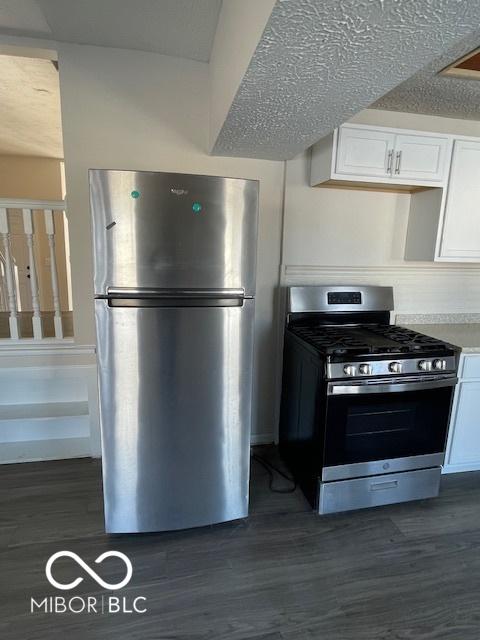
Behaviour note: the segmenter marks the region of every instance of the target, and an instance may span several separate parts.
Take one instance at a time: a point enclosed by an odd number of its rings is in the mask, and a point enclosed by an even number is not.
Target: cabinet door
[[[387,131],[372,129],[343,126],[339,128],[337,148],[336,167],[336,173],[350,176],[353,180],[358,176],[381,178],[390,178],[395,138],[393,133]]]
[[[418,181],[422,183],[429,182],[440,182],[444,180],[449,138],[418,135],[399,134],[396,138],[393,168],[393,177],[411,183]]]
[[[450,441],[448,449],[449,453],[447,464],[452,466],[457,465],[464,465],[471,469],[476,468],[480,469],[480,425],[479,414],[480,380],[465,380],[459,383],[456,393],[455,405],[450,427],[449,437]]]
[[[454,260],[475,261],[480,261],[480,142],[463,140],[456,140],[454,144],[451,168],[447,192],[439,254],[439,258],[450,258]]]

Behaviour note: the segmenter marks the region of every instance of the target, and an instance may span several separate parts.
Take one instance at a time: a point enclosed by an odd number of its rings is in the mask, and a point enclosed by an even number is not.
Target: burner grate
[[[323,353],[337,355],[389,354],[400,353],[436,352],[443,353],[447,347],[443,342],[431,337],[397,325],[359,325],[354,327],[342,325],[330,326],[319,325],[307,326],[303,325],[290,327],[294,333]]]

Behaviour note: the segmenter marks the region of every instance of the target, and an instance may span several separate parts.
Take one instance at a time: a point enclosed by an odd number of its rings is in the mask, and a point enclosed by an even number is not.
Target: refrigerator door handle
[[[106,299],[109,307],[114,308],[118,307],[151,308],[158,308],[162,307],[167,308],[194,307],[243,307],[245,298],[237,298],[233,297],[227,298],[199,298],[172,297],[154,298],[128,298],[110,297]]]
[[[193,288],[189,289],[183,288],[130,288],[108,287],[106,295],[95,296],[98,298],[105,298],[112,299],[116,298],[127,299],[131,298],[140,299],[173,299],[177,300],[182,299],[242,299],[246,297],[244,289],[207,289]]]

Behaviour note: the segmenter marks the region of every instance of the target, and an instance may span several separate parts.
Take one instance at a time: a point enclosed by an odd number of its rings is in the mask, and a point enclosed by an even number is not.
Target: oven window
[[[445,443],[452,395],[452,387],[409,392],[332,396],[328,398],[325,440],[325,464],[328,466],[443,452]]]

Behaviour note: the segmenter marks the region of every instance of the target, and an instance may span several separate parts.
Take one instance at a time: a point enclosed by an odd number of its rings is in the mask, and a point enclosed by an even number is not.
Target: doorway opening
[[[73,338],[72,302],[68,227],[68,219],[65,213],[65,188],[58,66],[56,60],[23,56],[0,55],[0,335],[0,339]]]

